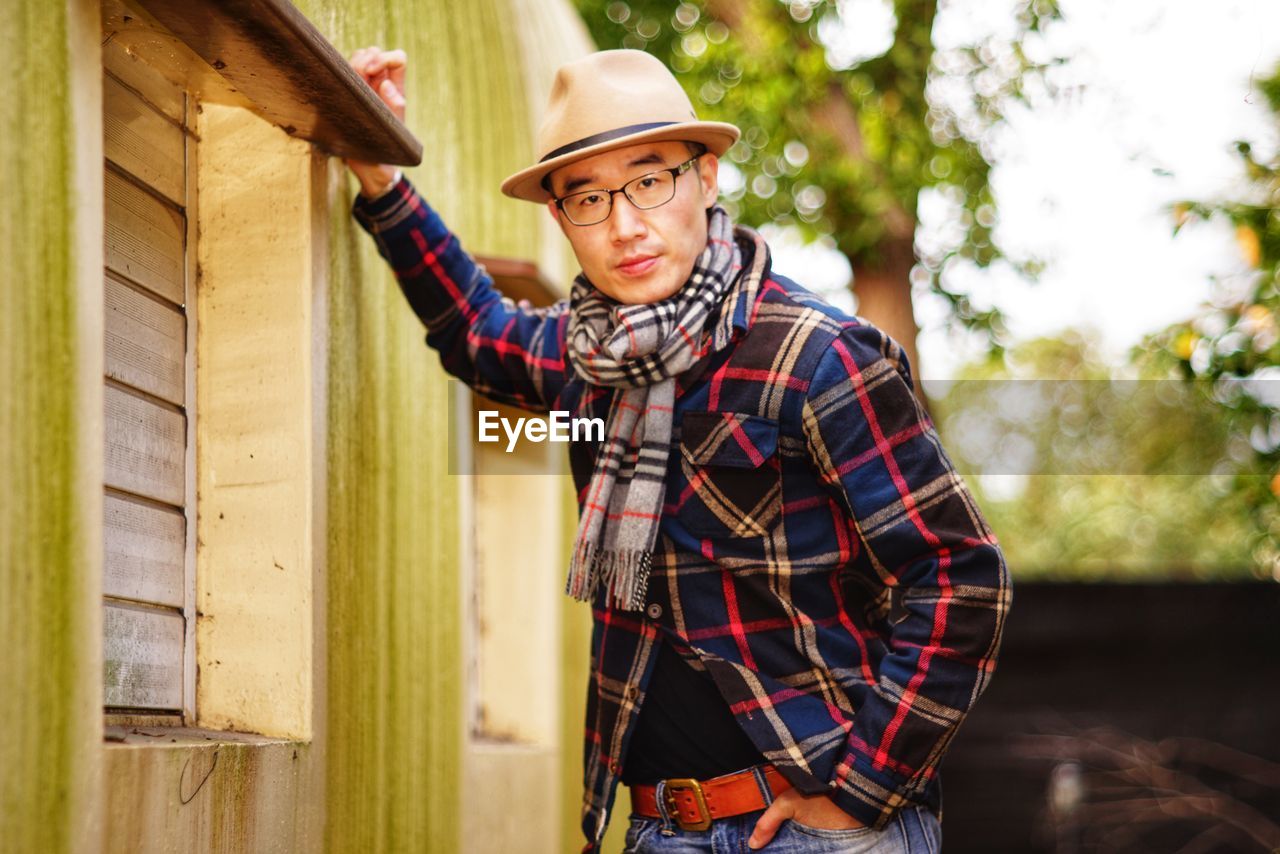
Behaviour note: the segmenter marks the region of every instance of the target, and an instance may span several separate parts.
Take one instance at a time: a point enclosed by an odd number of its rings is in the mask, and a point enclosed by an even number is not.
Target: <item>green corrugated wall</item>
[[[422,325],[407,308],[373,244],[348,215],[355,182],[345,178],[331,216],[329,407],[327,841],[331,852],[459,851],[459,810],[484,808],[484,792],[460,792],[463,726],[462,594],[457,566],[460,552],[457,481],[447,473],[448,389],[436,356],[424,346]],[[407,173],[474,253],[536,259],[543,255],[540,207],[508,201],[496,190],[504,176],[533,157],[527,73],[528,48],[516,4],[505,0],[457,3],[392,0],[383,3],[312,0],[299,6],[346,55],[364,45],[405,48],[410,56],[408,125],[425,145],[424,164]],[[580,29],[559,34],[571,56],[586,49]],[[548,84],[555,65],[544,65],[538,98]],[[571,713],[580,737],[582,697]],[[580,747],[574,740],[568,762],[578,767]],[[577,789],[566,807],[577,814]],[[585,649],[581,612],[576,630]]]
[[[84,268],[102,264],[76,242],[77,229],[95,219],[78,211],[75,162],[76,104],[83,105],[95,78],[70,74],[72,50],[92,55],[97,43],[86,31],[83,4],[50,3],[45,0],[9,0],[0,32],[0,74],[6,82],[0,103],[0,767],[0,851],[55,853],[84,851],[92,836],[101,734],[100,627],[100,472],[87,441],[101,417],[101,290],[96,304],[83,305]],[[98,329],[97,352],[82,349],[82,333]]]

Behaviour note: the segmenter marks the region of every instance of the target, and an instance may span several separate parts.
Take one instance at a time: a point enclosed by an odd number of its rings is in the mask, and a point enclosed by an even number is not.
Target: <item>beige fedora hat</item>
[[[677,140],[701,143],[719,157],[739,138],[740,130],[730,123],[699,121],[690,101],[673,75],[659,59],[641,50],[613,50],[597,52],[563,65],[557,70],[546,113],[535,139],[539,162],[508,177],[500,187],[504,195],[541,203],[553,198],[542,185],[543,178],[554,170],[572,162],[610,150],[646,142]]]

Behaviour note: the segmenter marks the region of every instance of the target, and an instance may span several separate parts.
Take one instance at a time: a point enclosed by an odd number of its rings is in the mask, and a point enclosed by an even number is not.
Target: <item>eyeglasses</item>
[[[646,210],[664,205],[674,197],[676,178],[685,173],[703,154],[699,154],[674,167],[647,173],[631,180],[618,189],[595,189],[574,193],[555,199],[556,206],[572,224],[579,226],[593,225],[605,221],[611,214],[614,193],[622,193],[638,209]]]

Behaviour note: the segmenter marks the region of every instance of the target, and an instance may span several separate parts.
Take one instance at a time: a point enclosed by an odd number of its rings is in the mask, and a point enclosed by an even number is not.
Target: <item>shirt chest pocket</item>
[[[681,422],[680,463],[690,489],[678,511],[679,522],[693,535],[712,538],[744,538],[768,536],[776,530],[782,518],[781,474],[777,451],[778,427],[777,421],[750,414],[718,412],[685,412]]]

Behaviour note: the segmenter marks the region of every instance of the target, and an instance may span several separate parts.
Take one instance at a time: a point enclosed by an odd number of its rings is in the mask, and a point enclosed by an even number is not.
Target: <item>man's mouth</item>
[[[659,256],[653,255],[637,255],[623,260],[617,267],[618,271],[627,276],[638,276],[646,274],[655,266],[659,259]]]

